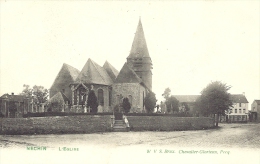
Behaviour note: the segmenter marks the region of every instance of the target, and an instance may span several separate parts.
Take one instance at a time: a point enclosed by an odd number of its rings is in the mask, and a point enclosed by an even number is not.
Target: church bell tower
[[[152,61],[149,55],[149,54],[146,42],[142,25],[140,18],[139,21],[135,35],[132,45],[132,47],[129,55],[127,58],[127,63],[135,72],[142,80],[149,89],[152,90],[152,69],[153,69],[152,65]]]

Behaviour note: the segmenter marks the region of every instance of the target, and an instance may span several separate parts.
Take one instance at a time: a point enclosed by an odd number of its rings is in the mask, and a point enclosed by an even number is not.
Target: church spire
[[[153,69],[152,65],[152,61],[149,55],[149,54],[146,42],[142,25],[141,18],[139,18],[139,21],[135,35],[132,45],[132,47],[129,55],[127,58],[127,63],[130,68],[135,71],[135,72],[138,76],[151,91],[152,89],[152,72],[151,70]]]
[[[139,58],[150,57],[149,54],[145,38],[143,29],[141,19],[141,17],[139,17],[139,21],[136,31],[135,36],[133,41],[131,50],[129,56],[126,58]]]

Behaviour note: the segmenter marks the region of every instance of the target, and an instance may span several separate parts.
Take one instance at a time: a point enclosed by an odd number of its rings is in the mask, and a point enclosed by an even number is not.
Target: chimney
[[[245,97],[245,92],[243,92],[242,93]]]
[[[13,95],[14,95],[14,92],[10,93]]]

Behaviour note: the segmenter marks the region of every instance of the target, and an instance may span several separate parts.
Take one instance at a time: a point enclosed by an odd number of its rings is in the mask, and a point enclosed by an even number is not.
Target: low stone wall
[[[84,133],[108,132],[112,131],[111,126],[111,115],[83,115],[81,116],[66,116],[44,117],[18,118],[0,118],[1,131],[0,132],[2,134],[6,134],[10,135],[15,134],[62,134]],[[131,131],[165,131],[184,130],[188,130],[205,129],[214,127],[214,118],[198,117],[181,117],[159,116],[127,116]]]
[[[111,116],[109,115],[100,116],[98,115],[93,115],[91,116],[87,115],[85,116],[66,116],[44,117],[21,118],[5,118],[1,119],[0,124],[1,122],[1,134],[56,134],[77,133],[88,133],[103,132],[107,132],[111,131]]]
[[[128,121],[130,126],[130,130],[133,131],[164,131],[185,130],[197,130],[202,129],[213,128],[214,126],[214,120],[213,118],[203,117],[179,117],[151,116],[127,116]]]

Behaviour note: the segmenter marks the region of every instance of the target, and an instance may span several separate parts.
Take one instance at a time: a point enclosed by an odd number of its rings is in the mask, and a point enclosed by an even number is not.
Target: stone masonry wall
[[[20,118],[3,118],[0,122],[2,126],[1,127],[1,133],[4,134],[53,134],[74,133],[85,133],[106,132],[111,131],[111,116],[107,115],[103,116],[98,115],[94,115],[90,116],[88,115],[86,116],[64,116],[48,117]]]
[[[143,110],[143,99],[142,94],[143,96],[143,91],[145,91],[144,87],[137,83],[116,83],[111,87],[113,87],[112,92],[112,102],[113,108],[116,104],[117,106],[117,95],[121,95],[120,94],[124,97],[128,97],[128,99],[130,94],[132,97],[132,105],[130,111],[131,112],[137,111],[138,112],[142,112]]]
[[[104,132],[108,132],[112,131],[111,124],[111,116],[109,115],[100,116],[100,115],[89,115],[85,116],[67,116],[51,117],[17,118],[4,118],[0,119],[0,134],[16,134],[20,135],[25,134],[62,134],[89,133]],[[205,117],[182,117],[160,116],[127,116],[131,131],[163,131],[186,130],[194,130],[205,129],[214,127],[214,119]]]
[[[205,129],[214,127],[214,120],[213,118],[203,117],[170,117],[164,116],[127,116],[128,121],[130,126],[130,130],[135,131],[164,131],[185,130],[194,130]]]

